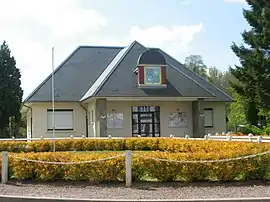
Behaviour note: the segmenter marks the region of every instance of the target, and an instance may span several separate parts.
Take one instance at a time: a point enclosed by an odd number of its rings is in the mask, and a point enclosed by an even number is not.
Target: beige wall
[[[75,136],[79,136],[86,135],[86,114],[85,110],[81,107],[79,103],[75,102],[63,103],[57,103],[56,101],[55,105],[55,109],[73,109],[74,115],[74,131],[55,131],[56,137],[68,137],[72,134],[75,138]],[[53,135],[52,131],[47,132],[47,109],[51,109],[52,107],[51,103],[34,103],[30,106],[32,107],[33,133],[33,138],[40,138],[41,136],[46,137],[52,137]]]
[[[161,112],[160,120],[160,124],[161,136],[169,136],[170,134],[174,134],[174,136],[178,136],[180,137],[185,135],[186,134],[192,134],[192,107],[191,102],[144,102],[146,103],[140,102],[108,102],[107,107],[108,112],[112,111],[113,108],[116,112],[122,112],[124,116],[124,129],[108,129],[108,133],[109,133],[113,136],[132,136],[132,132],[131,127],[132,129],[131,110],[131,106],[160,106],[160,114]],[[177,108],[178,110],[187,112],[189,118],[188,123],[188,127],[184,128],[169,128],[168,125],[168,119],[169,113],[173,112],[177,112]]]
[[[170,134],[174,134],[174,136],[182,137],[187,134],[191,136],[193,135],[192,117],[192,102],[185,102],[181,101],[177,102],[142,102],[120,101],[107,101],[107,109],[110,113],[113,109],[117,112],[122,112],[124,116],[124,129],[108,129],[108,134],[110,134],[114,137],[127,137],[132,136],[131,106],[160,106],[161,118],[160,122],[161,136],[169,136]],[[73,102],[59,103],[55,102],[55,108],[74,109],[74,131],[56,131],[56,137],[67,137],[71,135],[78,136],[86,135],[86,123],[85,110],[81,107],[79,103]],[[47,109],[51,109],[51,103],[32,103],[33,129],[33,137],[39,138],[40,136],[47,137],[52,137],[52,132],[47,132]],[[205,102],[205,108],[213,108],[213,119],[214,127],[205,129],[206,133],[226,132],[226,111],[224,103],[216,102]],[[188,118],[188,127],[182,128],[168,128],[168,117],[171,112],[177,112],[177,110],[187,112]],[[88,111],[88,133],[89,137],[99,137],[98,131],[98,124],[96,124],[97,120],[95,120],[95,101],[91,101],[86,107]],[[27,128],[30,132],[30,116],[27,117]]]
[[[206,134],[211,133],[212,133],[212,135],[218,132],[220,133],[225,132],[227,131],[226,116],[226,107],[225,103],[219,102],[205,102],[204,105],[205,108],[213,108],[213,128],[206,128],[205,131]]]
[[[108,112],[112,111],[113,109],[117,112],[122,112],[124,115],[124,129],[108,129],[108,133],[115,137],[123,136],[124,137],[128,136],[132,136],[132,132],[131,127],[132,129],[131,112],[131,106],[139,106],[137,105],[146,106],[151,105],[156,106],[160,106],[161,119],[160,122],[161,136],[165,137],[171,134],[177,137],[183,137],[186,135],[193,136],[192,110],[192,103],[190,102],[144,102],[146,103],[140,102],[111,102],[113,101],[107,103],[107,108]],[[213,122],[214,128],[205,128],[205,134],[210,133],[221,132],[226,131],[226,112],[224,103],[212,102],[205,102],[205,108],[213,108]],[[177,109],[182,112],[186,112],[188,116],[188,127],[182,128],[172,128],[168,127],[168,117],[171,112],[177,112]]]

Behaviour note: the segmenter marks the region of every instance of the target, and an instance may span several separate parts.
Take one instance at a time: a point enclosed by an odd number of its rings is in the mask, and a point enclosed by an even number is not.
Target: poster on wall
[[[172,128],[188,127],[188,116],[186,112],[173,112],[169,114],[168,126]]]
[[[111,129],[112,128],[123,128],[123,113],[119,113],[113,112],[115,113],[108,113],[107,118],[107,128]]]
[[[114,113],[114,128],[123,128],[123,121],[124,117],[123,119],[123,113]]]

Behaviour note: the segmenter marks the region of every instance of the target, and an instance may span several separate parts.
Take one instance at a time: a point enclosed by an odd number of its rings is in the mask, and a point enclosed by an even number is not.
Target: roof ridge
[[[52,74],[54,74],[63,67],[66,62],[82,47],[80,46],[78,46],[65,60],[60,63],[57,68],[42,81],[32,92],[33,93],[31,93],[27,96],[23,102],[27,102],[42,86],[52,77]]]
[[[181,63],[173,57],[170,55],[169,55],[165,52],[159,48],[158,49],[170,57],[175,61],[180,64],[187,69],[187,71],[191,72],[202,79],[210,85],[215,88],[226,96],[230,99],[233,100],[233,98],[225,92],[210,82],[209,82],[204,78],[195,72],[192,71],[186,67]],[[202,86],[201,84],[198,85]]]
[[[110,48],[115,49],[113,48],[118,49],[122,49],[126,47],[124,46],[111,46],[99,45],[101,46],[97,45],[82,45],[78,47],[83,48]]]
[[[107,66],[106,68],[96,80],[93,84],[83,96],[80,100],[81,101],[83,101],[94,95],[94,94],[100,90],[100,89],[111,75],[119,64],[127,54],[132,47],[137,43],[138,43],[137,41],[133,41],[132,43],[123,49],[118,52],[118,53]]]

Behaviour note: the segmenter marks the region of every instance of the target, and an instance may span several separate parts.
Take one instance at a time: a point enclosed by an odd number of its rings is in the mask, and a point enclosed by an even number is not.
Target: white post
[[[131,167],[132,161],[132,151],[128,150],[126,151],[125,152],[125,158],[126,174],[126,186],[128,186],[128,187],[132,185],[132,165]]]
[[[55,100],[54,90],[55,92],[54,83],[54,46],[52,49],[52,119],[53,135],[53,152],[55,152],[55,112],[54,114],[55,110],[55,103],[53,102],[55,102],[54,98]]]
[[[2,169],[1,176],[1,180],[3,184],[7,183],[8,179],[8,153],[5,151],[3,151],[2,154]]]

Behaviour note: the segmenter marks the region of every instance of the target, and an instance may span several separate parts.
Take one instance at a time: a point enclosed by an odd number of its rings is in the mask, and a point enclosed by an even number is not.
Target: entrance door
[[[139,134],[141,137],[160,137],[160,107],[158,106],[133,106],[132,109],[132,136],[136,138]]]

